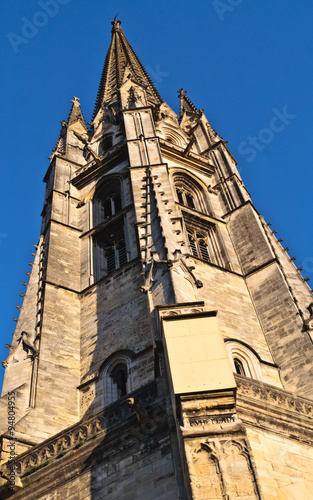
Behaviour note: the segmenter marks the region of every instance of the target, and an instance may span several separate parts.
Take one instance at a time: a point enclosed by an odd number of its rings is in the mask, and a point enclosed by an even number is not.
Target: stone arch
[[[232,364],[234,373],[235,373],[259,380],[261,381],[262,379],[260,364],[260,359],[255,352],[250,347],[243,343],[233,339],[226,339],[225,342],[226,348]],[[239,367],[240,365],[245,373],[239,373]]]
[[[103,406],[106,406],[129,394],[132,390],[132,386],[131,367],[134,354],[131,350],[120,350],[108,357],[102,364],[99,371],[99,379],[101,383],[103,391]]]
[[[113,132],[105,134],[100,140],[99,143],[99,155],[101,155],[103,154],[110,149],[113,145],[113,136],[114,136]]]
[[[189,172],[187,173],[181,170],[175,169],[171,174],[175,188],[176,200],[182,204],[188,207],[207,214],[213,214],[212,208],[208,199],[206,192],[207,188],[203,182],[195,176]],[[185,195],[181,200],[178,193],[180,189],[191,196],[193,198],[194,208],[188,204],[188,199]]]
[[[122,187],[121,176],[114,175],[110,175],[102,178],[97,184],[94,190],[92,199],[93,205],[93,227],[94,227],[106,219],[114,215],[121,210],[123,205],[122,196]]]
[[[192,455],[192,461],[189,466],[190,470],[191,487],[193,495],[193,498],[197,499],[204,498],[225,498],[225,488],[222,471],[220,465],[220,461],[208,444],[201,443],[200,448],[194,451]]]
[[[168,127],[162,127],[161,133],[164,139],[169,142],[173,144],[181,147],[185,149],[187,142],[184,136],[180,133],[179,132]]]

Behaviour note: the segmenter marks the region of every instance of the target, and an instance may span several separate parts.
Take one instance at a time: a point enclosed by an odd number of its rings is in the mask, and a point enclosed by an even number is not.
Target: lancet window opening
[[[216,225],[189,213],[182,211],[184,222],[187,232],[190,254],[208,263],[212,263],[225,268],[227,260],[225,257],[222,243]]]
[[[246,373],[243,364],[241,360],[237,358],[233,358],[233,359],[235,370],[236,373],[243,376],[246,376]]]
[[[262,376],[260,367],[260,363],[257,357],[249,347],[242,344],[234,340],[227,340],[225,343],[228,353],[232,363],[234,373],[239,375],[248,377],[253,378],[257,380],[262,380]]]
[[[95,227],[102,222],[107,219],[118,213],[122,208],[122,198],[121,187],[119,178],[109,176],[102,181],[96,190],[93,200],[93,227]]]
[[[128,373],[127,366],[124,362],[120,362],[120,363],[114,366],[109,375],[112,380],[111,391],[111,395],[113,400],[119,399],[127,395],[128,390],[127,389],[127,385]]]
[[[191,250],[192,254],[196,257],[200,258],[206,262],[210,262],[211,260],[209,253],[208,246],[208,238],[205,232],[191,231],[189,228],[188,233],[188,237]]]
[[[132,391],[132,384],[130,371],[131,361],[127,355],[123,354],[117,355],[109,363],[105,363],[101,378],[104,397],[103,396],[104,407],[126,396]]]
[[[109,136],[105,136],[100,142],[99,147],[99,154],[102,154],[108,150],[113,146],[113,139],[111,135],[107,135]]]
[[[122,208],[122,196],[120,182],[119,178],[111,177],[107,177],[99,186],[95,193],[93,201],[93,226],[96,230],[92,237],[93,239],[93,273],[96,281],[124,265],[128,260],[125,237],[125,220],[122,214],[118,215]],[[114,222],[109,220],[115,215]]]
[[[179,204],[189,208],[198,212],[202,212],[209,215],[211,211],[207,195],[205,192],[205,186],[202,186],[200,183],[184,172],[180,172],[173,175],[173,179],[175,187],[176,194],[176,198]]]
[[[119,220],[105,228],[101,231],[95,234],[94,239],[94,244],[95,274],[97,280],[109,274],[127,263],[128,259],[124,234],[124,230],[123,219],[119,219]]]
[[[217,225],[208,221],[206,217],[201,218],[201,212],[206,215],[209,215],[211,211],[207,193],[203,185],[184,172],[178,172],[173,177],[177,200],[179,204],[189,209],[188,212],[182,209],[182,214],[187,232],[190,254],[208,263],[212,263],[225,268],[228,261],[226,257],[226,252]]]
[[[177,187],[176,190],[177,195],[179,203],[188,207],[192,209],[195,209],[195,197],[193,194],[186,190],[182,187]]]

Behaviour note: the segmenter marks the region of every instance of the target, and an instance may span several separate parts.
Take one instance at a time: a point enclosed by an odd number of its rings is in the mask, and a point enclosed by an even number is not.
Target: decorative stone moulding
[[[112,430],[122,425],[133,417],[134,413],[128,404],[127,399],[131,397],[142,407],[146,409],[149,417],[145,423],[144,432],[148,433],[153,432],[157,425],[162,425],[166,418],[164,411],[164,404],[163,400],[159,398],[157,384],[154,380],[153,382],[140,389],[129,394],[120,400],[110,405],[90,419],[79,423],[61,432],[39,445],[33,447],[16,458],[15,464],[17,476],[21,476],[26,473],[29,469],[40,465],[49,460],[60,458],[59,455],[76,448],[78,444],[89,440],[95,437],[99,433],[105,433],[108,429]],[[5,463],[1,469],[4,473],[8,473],[8,467]]]

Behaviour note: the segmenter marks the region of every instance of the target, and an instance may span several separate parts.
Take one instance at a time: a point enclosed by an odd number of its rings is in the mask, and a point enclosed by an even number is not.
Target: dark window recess
[[[198,243],[201,259],[207,262],[210,262],[210,258],[205,240],[201,238],[201,239],[198,240]]]
[[[194,209],[195,207],[194,200],[194,196],[189,192],[188,192],[184,189],[178,189],[176,190],[179,203],[190,208]]]
[[[242,361],[237,358],[234,358],[234,364],[236,373],[243,376],[247,376],[246,375],[243,365]]]
[[[110,137],[105,137],[100,143],[100,152],[102,153],[106,151],[112,147],[113,143],[112,137],[108,136]]]
[[[120,181],[115,178],[110,178],[104,183],[100,184],[95,194],[93,202],[93,226],[95,227],[104,220],[109,218],[118,213],[122,209],[121,190]]]
[[[119,256],[119,266],[121,266],[127,263],[127,254],[126,249],[125,242],[123,239],[119,244],[118,250]]]
[[[121,199],[119,195],[120,194],[116,194],[111,196],[104,200],[103,204],[104,216],[105,219],[110,217],[116,213],[121,210]]]
[[[120,218],[113,224],[113,223],[108,224],[104,229],[96,233],[94,237],[94,270],[96,279],[100,279],[105,276],[111,273],[128,262],[128,257],[124,235],[123,220],[124,219]]]
[[[179,202],[179,203],[184,204],[183,195],[181,191],[179,190],[177,190],[177,194]]]
[[[107,218],[112,216],[112,207],[111,198],[109,198],[105,200],[103,205],[104,211],[104,218]]]
[[[190,194],[186,193],[186,197],[187,205],[189,208],[195,208],[194,204],[194,200],[192,196]]]
[[[203,234],[196,233],[192,234],[189,233],[188,235],[190,247],[193,255],[207,262],[211,261],[205,237]]]
[[[127,368],[125,364],[124,363],[120,363],[114,367],[110,375],[112,379],[113,384],[115,384],[117,391],[117,397],[119,398],[124,397],[127,393]]]
[[[107,269],[107,273],[109,273],[115,270],[116,268],[115,250],[114,247],[111,247],[106,250]]]

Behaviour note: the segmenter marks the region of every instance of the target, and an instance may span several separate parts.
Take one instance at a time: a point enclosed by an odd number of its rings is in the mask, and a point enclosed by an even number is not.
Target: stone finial
[[[186,95],[187,93],[187,91],[184,91],[182,87],[180,90],[179,88],[178,92],[177,90],[179,97],[182,97]]]
[[[113,25],[112,32],[113,33],[117,31],[121,30],[121,22],[120,20],[116,20],[116,15],[113,21],[111,21],[112,27]]]

